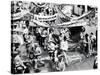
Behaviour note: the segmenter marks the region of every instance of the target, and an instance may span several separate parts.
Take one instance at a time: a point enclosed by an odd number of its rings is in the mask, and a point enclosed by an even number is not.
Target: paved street
[[[66,71],[71,71],[84,70],[89,70],[93,69],[94,57],[89,57],[91,58],[86,58],[86,59],[80,62],[79,61],[68,66],[66,66]],[[48,72],[48,68],[44,68],[46,69],[42,68],[42,72]]]
[[[72,65],[69,65],[67,68],[66,66],[66,71],[71,71],[76,70],[74,71],[79,70],[86,70],[93,69],[94,57],[89,57],[91,58],[88,58],[84,60],[81,62],[76,63]]]
[[[78,55],[82,57],[82,61],[79,60],[75,60],[71,62],[67,67],[66,65],[66,70],[64,71],[73,71],[76,70],[74,71],[81,70],[86,70],[93,69],[93,65],[95,57],[93,56],[92,56],[88,58],[84,58],[86,57],[82,54],[77,53],[79,52],[68,52],[67,55],[69,56]],[[50,65],[50,60],[48,59],[50,59],[47,53],[48,52],[42,51],[43,52],[42,55],[43,58],[47,59],[47,62],[45,59],[45,67],[41,67],[41,72],[49,72],[47,71],[52,72],[52,68],[49,68],[53,65]],[[70,45],[72,46],[75,44]],[[52,63],[52,62],[51,61],[51,63]],[[33,73],[33,72],[32,71],[32,73]]]
[[[92,56],[88,58],[84,58],[84,55],[82,61],[78,60],[75,60],[71,62],[67,67],[66,65],[66,70],[64,71],[73,71],[76,70],[74,71],[81,70],[88,70],[93,69],[93,65],[95,57],[93,56]],[[52,65],[49,64],[52,63],[52,61],[51,63],[48,59],[46,62],[45,60],[45,67],[41,67],[41,72],[49,72],[47,71],[52,72]],[[77,53],[74,52],[74,56],[76,54],[77,56]],[[48,57],[45,58],[50,59]],[[71,54],[73,54],[72,52]],[[33,73],[33,72],[32,71],[32,73]]]

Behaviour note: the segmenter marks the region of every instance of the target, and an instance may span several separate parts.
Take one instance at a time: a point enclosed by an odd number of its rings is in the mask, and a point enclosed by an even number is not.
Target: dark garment
[[[39,41],[40,41],[41,36],[40,33],[36,33],[36,40]]]
[[[55,43],[60,44],[60,40],[58,35],[57,34],[53,34],[52,36],[54,39]]]
[[[30,73],[30,69],[28,68],[26,68],[24,72],[25,73]]]
[[[20,65],[21,66],[17,66],[16,69],[16,73],[14,74],[22,74],[24,70],[24,67]],[[19,68],[20,68],[20,69],[19,70]]]
[[[98,60],[94,60],[93,69],[97,69],[98,67],[98,66],[96,62]]]
[[[20,45],[20,43],[15,43],[15,47],[18,48]]]
[[[49,51],[48,53],[50,57],[53,57],[53,52],[51,52]]]
[[[86,44],[85,51],[86,54],[90,53],[89,52],[88,48],[88,44]]]
[[[24,62],[24,64],[26,67],[24,71],[24,73],[30,73],[30,63],[28,62]]]
[[[49,14],[49,10],[47,8],[46,10],[47,16]]]
[[[41,38],[40,42],[41,40],[41,46],[44,47],[45,39],[47,37],[41,37]]]

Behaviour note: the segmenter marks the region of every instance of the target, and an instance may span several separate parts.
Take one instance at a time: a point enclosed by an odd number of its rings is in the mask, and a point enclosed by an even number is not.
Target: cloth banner
[[[57,14],[50,16],[43,16],[37,15],[35,14],[33,18],[34,20],[43,21],[49,21],[56,20],[57,16]]]

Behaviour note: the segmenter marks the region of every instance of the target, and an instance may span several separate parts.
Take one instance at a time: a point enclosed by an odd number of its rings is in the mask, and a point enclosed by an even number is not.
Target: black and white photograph
[[[38,73],[53,72],[74,71],[85,70],[89,70],[94,69],[92,70],[98,69],[98,47],[97,49],[98,44],[98,40],[97,36],[98,32],[98,7],[94,5],[84,5],[61,3],[53,3],[45,2],[25,1],[11,1],[11,73],[14,74]]]

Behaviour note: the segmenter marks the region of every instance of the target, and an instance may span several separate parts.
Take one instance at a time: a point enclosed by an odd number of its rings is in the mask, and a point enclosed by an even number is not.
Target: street
[[[76,70],[74,71],[81,70],[86,70],[93,69],[94,57],[89,57],[91,58],[86,58],[86,59],[80,62],[70,65],[67,67],[66,66],[66,71],[72,71]]]

